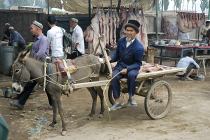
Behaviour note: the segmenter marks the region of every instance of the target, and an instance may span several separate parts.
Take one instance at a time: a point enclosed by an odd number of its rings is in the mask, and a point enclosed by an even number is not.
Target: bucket
[[[13,63],[17,56],[17,48],[12,46],[7,46],[0,44],[1,45],[0,48],[0,73],[4,74],[5,75],[9,75],[11,72],[11,67]]]
[[[8,87],[4,90],[4,94],[3,92],[5,98],[11,98],[13,93],[12,89],[9,87]]]

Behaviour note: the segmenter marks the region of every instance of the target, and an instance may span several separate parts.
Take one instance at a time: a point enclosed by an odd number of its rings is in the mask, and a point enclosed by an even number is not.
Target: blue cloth
[[[201,67],[196,63],[194,59],[188,56],[181,58],[177,64],[177,67],[182,68],[187,68],[191,63],[195,65],[197,69]]]
[[[16,42],[18,46],[19,47],[23,49],[25,48],[26,43],[24,39],[19,32],[15,31],[12,31],[10,34],[9,44],[14,46]]]
[[[36,59],[42,61],[46,60],[45,59],[49,54],[49,43],[46,36],[42,34],[43,35],[38,36],[33,44],[32,49],[32,56]]]
[[[114,99],[119,98],[120,94],[120,84],[119,80],[123,77],[129,78],[128,79],[127,83],[128,85],[128,89],[129,95],[130,97],[134,95],[135,93],[135,81],[137,76],[139,72],[140,67],[142,64],[142,60],[144,52],[144,49],[142,44],[136,39],[127,47],[126,46],[127,43],[126,38],[121,38],[118,43],[116,51],[111,58],[112,58],[110,62],[116,62],[117,60],[117,64],[113,70],[113,77],[123,69],[126,68],[127,70],[127,75],[124,75],[120,74],[113,79],[111,84],[112,84],[113,93]]]
[[[0,140],[8,140],[8,132],[9,134],[8,124],[7,123],[3,117],[3,115],[2,117],[0,113]]]

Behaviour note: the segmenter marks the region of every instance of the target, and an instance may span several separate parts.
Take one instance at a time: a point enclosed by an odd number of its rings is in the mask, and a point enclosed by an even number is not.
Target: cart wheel
[[[145,98],[144,105],[145,103],[145,110],[148,116],[152,119],[159,119],[165,117],[168,113],[170,109],[172,102],[172,93],[170,85],[165,81],[158,81],[154,83],[149,90],[146,97]]]
[[[109,100],[112,105],[115,103],[115,98],[114,100],[112,87],[110,84],[108,91],[108,96]]]

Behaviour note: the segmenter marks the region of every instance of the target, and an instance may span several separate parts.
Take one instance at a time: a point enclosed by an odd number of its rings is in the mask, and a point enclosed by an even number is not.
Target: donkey
[[[25,81],[29,81],[32,79],[36,79],[36,82],[42,85],[44,81],[44,62],[38,61],[28,56],[29,52],[21,52],[15,61],[12,67],[13,69],[13,81],[20,83],[19,85]],[[48,81],[46,85],[46,92],[50,94],[52,99],[53,117],[52,123],[50,125],[52,128],[57,123],[56,119],[57,115],[57,111],[58,111],[61,118],[62,124],[62,130],[61,134],[65,136],[66,130],[67,132],[65,121],[64,122],[63,110],[61,100],[61,96],[63,92],[59,85],[63,83],[64,78],[60,75],[56,74],[50,74],[48,79],[46,80]],[[78,69],[75,73],[71,74],[72,79],[78,83],[85,82],[89,82],[91,79],[91,75],[94,74],[96,78],[94,78],[95,80],[98,78],[99,79],[100,66],[101,66],[99,59],[96,56],[92,55],[85,55],[74,59],[74,60]],[[99,95],[101,103],[101,108],[100,113],[102,116],[105,110],[104,105],[104,100],[103,91],[101,87],[91,87],[87,89],[90,93],[93,100],[92,104],[92,108],[90,114],[88,115],[92,116],[95,114],[97,99],[97,95]],[[49,62],[48,66],[50,69],[51,73],[57,73],[56,66],[55,64]],[[55,84],[58,83],[60,84]]]

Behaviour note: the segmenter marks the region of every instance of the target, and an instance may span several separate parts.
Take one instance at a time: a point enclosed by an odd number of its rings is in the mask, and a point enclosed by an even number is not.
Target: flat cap
[[[74,18],[71,18],[70,21],[72,21],[76,23],[78,23],[78,19]]]
[[[36,26],[41,29],[43,29],[43,25],[39,22],[35,20],[35,22],[34,20],[32,24]]]

